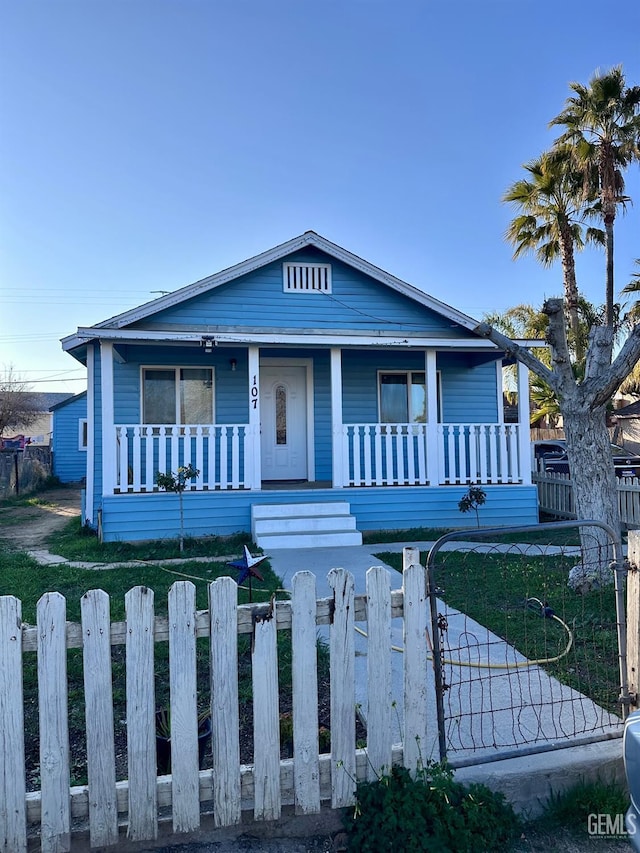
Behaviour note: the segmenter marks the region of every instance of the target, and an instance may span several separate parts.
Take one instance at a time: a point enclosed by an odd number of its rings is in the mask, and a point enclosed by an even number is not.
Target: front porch
[[[421,424],[343,424],[334,436],[332,489],[346,489],[362,487],[527,484],[531,482],[528,436],[518,424],[491,423]],[[114,426],[113,468],[108,472],[112,485],[105,494],[157,493],[156,477],[159,472],[175,471],[182,466],[193,465],[200,473],[186,488],[192,492],[239,490],[259,491],[266,486],[259,475],[261,446],[259,432],[253,424],[219,425],[212,424],[180,425],[131,424]],[[288,485],[288,489],[307,488],[312,479]]]

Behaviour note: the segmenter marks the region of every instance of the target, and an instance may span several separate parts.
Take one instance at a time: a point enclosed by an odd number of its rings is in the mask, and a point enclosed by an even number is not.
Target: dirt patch
[[[69,486],[44,492],[26,499],[29,503],[10,503],[0,508],[0,540],[12,548],[19,550],[34,550],[44,548],[51,534],[65,526],[70,519],[80,516],[81,511],[80,490],[79,486]]]

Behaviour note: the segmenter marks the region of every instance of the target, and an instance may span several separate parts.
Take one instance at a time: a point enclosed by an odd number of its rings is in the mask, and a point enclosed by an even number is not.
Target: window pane
[[[175,391],[175,370],[169,370],[145,370],[143,376],[143,423],[176,424]]]
[[[287,441],[287,405],[286,389],[282,384],[276,387],[275,395],[276,415],[276,445],[286,445]]]
[[[407,374],[380,374],[380,415],[381,423],[408,423],[408,407]]]
[[[411,421],[417,423],[426,423],[426,394],[425,373],[415,372],[411,374]]]
[[[190,424],[210,424],[213,419],[213,391],[212,368],[190,368],[180,370],[180,395],[181,423]]]

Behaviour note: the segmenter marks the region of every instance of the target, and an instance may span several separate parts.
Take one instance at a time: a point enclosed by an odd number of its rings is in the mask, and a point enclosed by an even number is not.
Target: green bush
[[[413,778],[407,769],[400,767],[374,781],[357,784],[355,812],[346,815],[345,822],[350,850],[360,853],[376,853],[383,851],[428,851],[432,853],[481,853],[504,850],[520,829],[520,822],[502,794],[496,793],[480,784],[464,785],[455,781],[449,767],[428,762]]]

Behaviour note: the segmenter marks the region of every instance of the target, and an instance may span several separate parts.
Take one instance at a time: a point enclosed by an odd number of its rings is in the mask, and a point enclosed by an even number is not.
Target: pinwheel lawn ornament
[[[245,544],[243,556],[239,559],[227,563],[228,566],[239,570],[239,574],[237,580],[238,585],[241,585],[244,581],[248,579],[249,595],[249,601],[252,602],[252,578],[255,577],[261,581],[265,580],[256,567],[262,562],[267,559],[267,555],[261,555],[256,557],[252,556],[247,546]]]

